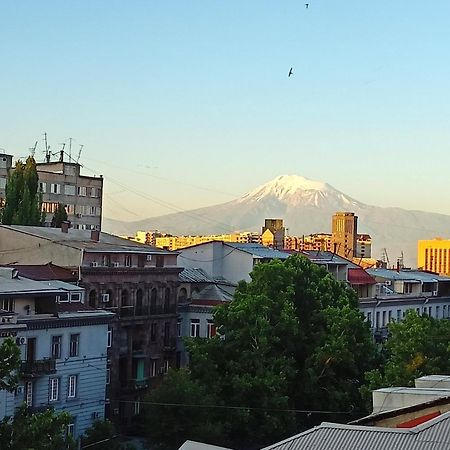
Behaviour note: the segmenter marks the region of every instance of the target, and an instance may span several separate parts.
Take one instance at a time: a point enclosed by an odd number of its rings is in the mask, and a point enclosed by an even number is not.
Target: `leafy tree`
[[[58,206],[51,221],[51,227],[56,228],[61,228],[62,223],[68,220],[68,217],[67,212],[63,204],[59,203],[58,202]]]
[[[57,413],[51,408],[39,413],[32,414],[24,404],[16,413],[13,417],[5,417],[0,423],[0,440],[2,450],[21,450],[25,449],[36,450],[59,450],[63,449],[72,450],[76,448],[73,438],[65,433],[66,427],[72,420],[70,414],[66,412]]]
[[[114,424],[108,420],[97,420],[86,430],[85,434],[82,439],[82,447],[91,444],[98,442],[99,443],[92,447],[98,450],[118,450],[120,446],[117,440],[117,435]]]
[[[450,322],[445,320],[438,320],[426,315],[421,316],[412,310],[407,312],[405,319],[400,322],[390,322],[389,327],[389,338],[383,345],[382,351],[385,356],[385,361],[381,368],[370,371],[366,374],[367,384],[361,391],[369,398],[370,391],[381,387],[400,386],[413,386],[415,379],[423,375],[438,374],[450,374]]]
[[[18,374],[20,367],[21,360],[20,357],[20,350],[12,338],[6,338],[0,346],[0,390],[6,390],[9,392],[13,392],[17,386],[18,382]]]
[[[373,368],[376,352],[368,326],[359,310],[356,294],[343,283],[339,282],[324,269],[297,255],[283,262],[277,261],[256,266],[251,275],[253,281],[239,284],[233,301],[216,309],[214,317],[219,333],[226,338],[194,339],[187,342],[190,355],[190,377],[192,382],[206,387],[216,405],[224,407],[217,419],[210,413],[210,422],[214,425],[220,423],[222,436],[212,442],[237,447],[251,448],[267,444],[322,420],[348,420],[348,416],[312,415],[308,418],[291,410],[312,410],[346,412],[364,407],[359,390],[364,380],[364,373]],[[160,391],[161,404],[166,400],[165,392]],[[160,428],[167,430],[164,422],[159,424]],[[188,431],[184,438],[192,438]],[[151,419],[156,418],[157,407]]]
[[[44,216],[41,211],[42,197],[38,190],[38,176],[36,168],[36,163],[33,157],[29,156],[24,164],[21,160],[17,161],[14,170],[9,174],[6,187],[6,197],[5,206],[2,213],[2,223],[9,225],[42,225]]]

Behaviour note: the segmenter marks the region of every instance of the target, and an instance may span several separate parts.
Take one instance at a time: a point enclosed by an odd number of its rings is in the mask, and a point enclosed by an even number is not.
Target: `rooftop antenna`
[[[49,163],[50,161],[50,154],[49,149],[50,151],[50,146],[48,144],[47,138],[47,134],[45,131],[44,134],[45,152],[46,155],[45,156],[46,162]]]
[[[78,165],[79,163],[79,161],[81,154],[82,151],[84,146],[85,145],[81,144],[80,147],[76,162]]]
[[[69,161],[73,160],[72,159],[71,156],[72,146],[72,142],[73,138],[71,137],[68,138],[69,142]]]
[[[38,141],[36,141],[33,147],[29,148],[30,152],[32,157],[34,158],[34,157],[38,143]]]
[[[63,162],[64,149],[66,144],[64,143],[59,144],[63,146],[62,147],[60,151],[60,162]]]

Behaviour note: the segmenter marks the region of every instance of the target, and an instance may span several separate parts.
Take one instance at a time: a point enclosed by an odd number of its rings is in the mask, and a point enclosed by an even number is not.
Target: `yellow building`
[[[418,252],[417,265],[419,269],[429,271],[443,275],[450,275],[450,240],[440,238],[436,238],[431,240],[418,240]]]

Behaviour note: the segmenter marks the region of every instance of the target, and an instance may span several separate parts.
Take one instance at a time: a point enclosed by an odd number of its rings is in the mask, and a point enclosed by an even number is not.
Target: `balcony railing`
[[[138,317],[142,316],[155,315],[172,314],[176,313],[176,305],[171,305],[166,307],[158,306],[143,306],[139,307],[131,306],[123,306],[119,309],[120,317],[126,318],[129,317]]]
[[[128,380],[127,387],[128,390],[133,391],[142,390],[147,388],[149,384],[149,379],[147,378],[142,378],[140,379],[134,379]]]
[[[56,363],[55,359],[43,359],[45,360],[26,361],[22,362],[21,367],[21,371],[24,376],[29,377],[35,377],[52,374],[56,373]]]

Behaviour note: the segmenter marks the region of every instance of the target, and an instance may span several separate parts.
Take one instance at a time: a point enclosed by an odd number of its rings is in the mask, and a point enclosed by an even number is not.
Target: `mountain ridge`
[[[114,234],[132,235],[139,230],[155,230],[175,234],[219,234],[240,231],[260,231],[265,218],[282,218],[290,235],[300,235],[321,232],[331,232],[331,217],[337,211],[350,211],[358,215],[358,232],[371,234],[373,243],[372,256],[380,258],[382,251],[385,247],[393,261],[403,252],[408,265],[415,266],[418,239],[429,239],[439,236],[446,236],[450,227],[450,216],[443,214],[404,209],[396,207],[380,207],[363,203],[345,194],[327,183],[312,180],[296,175],[281,175],[234,200],[216,205],[129,222],[125,222],[104,218],[103,229]]]

